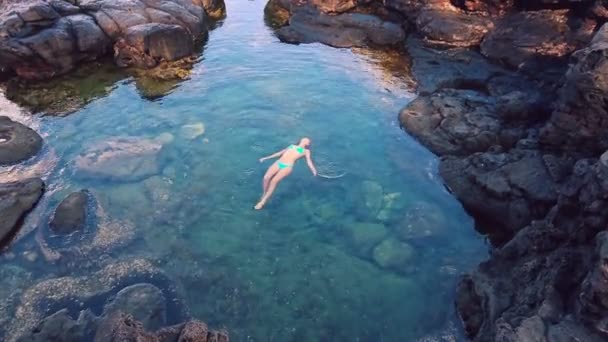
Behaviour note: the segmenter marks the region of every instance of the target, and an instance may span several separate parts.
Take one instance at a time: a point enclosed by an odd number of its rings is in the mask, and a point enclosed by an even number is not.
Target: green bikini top
[[[305,150],[303,147],[298,146],[294,145],[290,145],[289,148],[289,149],[296,150],[298,153],[303,154]]]

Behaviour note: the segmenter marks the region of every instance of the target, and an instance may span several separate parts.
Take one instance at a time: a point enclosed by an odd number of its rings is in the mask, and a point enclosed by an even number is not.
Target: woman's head
[[[309,147],[311,144],[311,140],[309,138],[305,137],[300,140],[299,145],[305,147]]]

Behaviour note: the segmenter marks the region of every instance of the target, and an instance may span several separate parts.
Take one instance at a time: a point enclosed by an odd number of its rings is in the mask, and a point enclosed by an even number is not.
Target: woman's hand
[[[268,159],[265,157],[264,158],[260,158],[259,161],[261,163],[265,161],[266,160]]]

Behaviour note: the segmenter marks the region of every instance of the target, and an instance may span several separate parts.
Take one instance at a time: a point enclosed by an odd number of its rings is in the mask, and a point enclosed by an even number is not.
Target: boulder
[[[114,47],[116,64],[121,67],[134,67],[148,69],[156,66],[162,61],[173,61],[183,58],[192,54],[194,49],[194,44],[191,36],[183,27],[176,25],[172,25],[152,23],[133,26],[127,29],[125,36],[117,41]]]
[[[306,10],[295,11],[291,17],[288,25],[277,30],[277,35],[282,41],[290,43],[308,43],[319,42],[330,46],[343,48],[353,47],[396,45],[405,39],[405,33],[401,25],[383,20],[376,16],[370,14],[354,13],[346,13],[333,16]]]
[[[67,309],[63,309],[45,318],[31,331],[18,338],[16,342],[44,342],[51,341],[74,342],[90,340],[92,333],[97,329],[97,318],[88,310],[81,312],[76,320],[72,319]]]
[[[571,153],[581,153],[589,155],[597,155],[608,149],[608,137],[605,133],[608,129],[608,110],[604,104],[608,99],[608,81],[606,77],[608,73],[608,60],[605,55],[608,50],[608,25],[605,24],[597,33],[590,46],[576,52],[572,58],[572,63],[566,75],[564,84],[559,93],[559,99],[550,118],[541,131],[540,140],[544,146],[553,149],[565,150]]]
[[[88,197],[88,191],[78,191],[70,194],[59,204],[50,223],[50,227],[55,233],[62,234],[69,234],[82,229],[85,226]]]
[[[436,45],[465,47],[478,46],[486,34],[493,26],[492,22],[486,17],[467,14],[456,10],[440,10],[428,9],[422,11],[417,18],[416,23],[417,30],[424,38],[426,42]]]
[[[38,153],[42,145],[42,139],[37,132],[26,126],[17,122],[13,121],[9,118],[5,116],[0,116],[0,165],[13,164],[26,160]]]
[[[44,184],[42,180],[38,178],[33,178],[22,181],[0,184],[0,218],[0,245],[6,245],[20,228],[23,221],[27,213],[32,210],[42,196],[44,189]]]
[[[388,234],[388,232],[384,225],[380,224],[372,223],[357,222],[350,225],[345,229],[347,236],[352,247],[358,255],[364,258],[369,258],[374,247],[384,240]]]
[[[99,142],[91,145],[75,159],[74,165],[75,169],[75,176],[87,179],[102,179],[115,181],[132,182],[142,180],[160,172],[160,165],[158,159],[158,155],[163,145],[156,140],[130,137],[118,137]]]
[[[83,0],[76,3],[63,0],[46,1],[40,0],[28,0],[24,3],[0,3],[0,70],[14,70],[18,76],[28,79],[45,79],[71,71],[82,61],[94,60],[111,52],[113,45],[119,63],[149,68],[150,63],[144,57],[174,60],[193,54],[194,48],[194,41],[204,36],[207,31],[208,18],[219,19],[225,15],[225,6],[223,0]],[[141,43],[142,36],[151,42]],[[130,63],[126,62],[129,56],[135,60]],[[175,40],[166,38],[171,35]]]
[[[397,271],[405,271],[408,267],[415,255],[415,251],[412,246],[404,242],[399,241],[393,238],[388,238],[376,246],[373,251],[373,259],[379,267],[390,269]]]

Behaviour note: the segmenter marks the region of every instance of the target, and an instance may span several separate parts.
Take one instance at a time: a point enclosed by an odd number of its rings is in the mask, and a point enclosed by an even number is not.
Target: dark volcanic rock
[[[581,285],[582,289],[579,296],[580,312],[582,318],[590,324],[597,330],[608,336],[608,232],[605,231],[598,234],[597,239],[597,244],[594,263],[589,273]]]
[[[423,10],[418,17],[416,21],[417,28],[427,42],[438,45],[455,46],[476,46],[480,44],[485,35],[491,28],[493,24],[487,17],[471,15],[455,10]]]
[[[512,147],[518,139],[526,133],[520,129],[505,129],[502,124],[502,119],[498,113],[494,99],[480,92],[474,90],[452,89],[444,89],[427,96],[420,96],[406,106],[399,115],[400,122],[403,128],[416,137],[433,152],[439,155],[465,155],[475,152],[486,151],[490,146],[498,145],[508,148]]]
[[[606,56],[608,49],[608,26],[604,25],[596,35],[589,47],[578,51],[574,54],[572,63],[566,75],[566,81],[560,92],[560,96],[550,120],[542,130],[540,137],[542,144],[552,149],[566,150],[571,153],[599,154],[608,148],[608,109],[605,104],[608,99],[608,82],[606,78],[608,74],[608,60]]]
[[[221,18],[225,12],[225,6],[222,0],[84,0],[76,3],[60,0],[49,1],[39,0],[29,0],[23,3],[0,3],[0,69],[14,70],[18,76],[27,79],[45,79],[71,71],[80,62],[96,59],[109,53],[116,42],[120,43],[116,49],[125,54],[124,50],[129,46],[129,34],[143,36],[151,40],[152,58],[159,56],[171,60],[181,58],[192,53],[194,49],[194,41],[202,37],[207,31],[208,18]],[[132,30],[133,27],[148,24],[164,25],[161,30],[158,26],[148,26],[142,35],[142,27]],[[118,60],[128,65],[148,66],[148,63],[125,63],[126,56]],[[148,42],[135,46],[144,48],[140,51],[148,55]],[[177,38],[173,41],[159,38],[159,35],[171,35]],[[157,44],[159,41],[165,43],[162,47]]]
[[[570,25],[569,11],[558,11],[544,10],[535,12],[519,12],[506,16],[497,22],[495,28],[488,33],[481,44],[481,51],[488,58],[502,62],[511,67],[538,73],[547,68],[547,63],[564,62],[566,57],[589,41],[593,27],[593,23],[587,24],[581,22],[579,29],[573,29]]]
[[[145,69],[154,67],[158,65],[160,61],[171,61],[183,58],[192,54],[194,49],[192,39],[188,32],[180,26],[176,25],[157,24],[145,24],[133,26],[128,29],[124,37],[119,39],[114,46],[116,65],[123,67],[128,67],[132,66]]]
[[[42,145],[42,138],[33,130],[26,126],[12,120],[5,116],[0,116],[0,165],[5,164],[14,164],[27,159],[35,155],[40,149]]]
[[[0,218],[0,244],[4,244],[8,242],[21,226],[22,221],[26,215],[36,204],[42,195],[44,188],[44,184],[42,180],[37,178],[32,178],[24,181],[0,184]]]
[[[56,210],[50,223],[51,228],[55,232],[61,234],[68,234],[83,228],[86,220],[86,216],[88,196],[88,191],[80,191],[69,194],[59,205]]]
[[[512,150],[507,153],[494,152],[477,153],[465,158],[450,156],[442,158],[439,169],[444,181],[457,198],[462,202],[464,207],[484,223],[481,228],[492,226],[492,230],[484,232],[489,234],[491,239],[500,243],[511,237],[533,219],[542,218],[548,210],[557,200],[557,193],[552,179],[542,157],[538,152],[522,150]]]
[[[399,24],[385,21],[374,15],[355,13],[350,13],[331,16],[313,11],[299,10],[291,17],[288,25],[277,30],[277,35],[282,41],[292,43],[310,43],[317,42],[336,47],[356,47],[386,45],[394,45],[405,40],[405,32]]]

